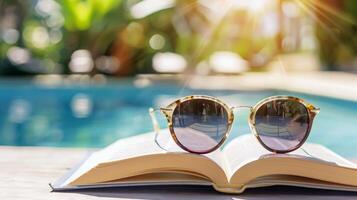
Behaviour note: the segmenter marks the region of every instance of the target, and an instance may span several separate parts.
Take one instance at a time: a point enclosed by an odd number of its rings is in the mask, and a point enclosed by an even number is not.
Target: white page
[[[228,161],[231,171],[235,172],[239,168],[244,165],[252,161],[260,159],[264,157],[272,156],[289,157],[297,157],[305,159],[312,159],[340,166],[352,168],[357,168],[356,164],[349,161],[336,154],[330,150],[320,145],[316,144],[306,143],[298,149],[292,152],[285,154],[279,154],[273,153],[265,149],[258,141],[253,134],[245,134],[234,139],[227,145],[223,151]]]
[[[117,141],[105,148],[94,153],[75,171],[73,173],[61,186],[65,186],[82,175],[83,174],[93,168],[100,163],[109,162],[113,161],[126,159],[135,157],[156,154],[183,153],[188,153],[181,149],[174,141],[169,133],[168,129],[163,129],[160,133],[159,141],[162,146],[165,147],[165,150],[160,148],[155,142],[154,138],[155,134],[151,132],[123,139]],[[213,161],[218,165],[224,170],[227,175],[231,173],[225,170],[228,169],[225,157],[221,150],[217,150],[211,153],[200,155],[197,154],[196,156],[203,156],[208,158]]]

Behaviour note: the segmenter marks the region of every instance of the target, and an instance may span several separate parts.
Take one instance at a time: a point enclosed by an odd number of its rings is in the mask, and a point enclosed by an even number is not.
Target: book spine
[[[244,192],[245,188],[244,186],[221,186],[214,184],[212,185],[215,190],[219,192],[233,194],[239,194]]]

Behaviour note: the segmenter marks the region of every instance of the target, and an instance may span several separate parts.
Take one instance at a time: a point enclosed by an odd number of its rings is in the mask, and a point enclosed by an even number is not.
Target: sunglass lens
[[[205,99],[193,99],[182,102],[178,105],[174,111],[172,120],[174,133],[179,143],[187,150],[191,152],[200,153],[207,153],[215,149],[225,137],[229,127],[228,118],[228,113],[224,106],[214,101]]]
[[[273,100],[262,105],[257,109],[255,116],[255,128],[258,135],[262,143],[270,149],[274,151],[281,152],[287,152],[295,149],[303,142],[309,131],[309,123],[310,121],[307,109],[303,104],[297,101],[283,99],[285,100]]]

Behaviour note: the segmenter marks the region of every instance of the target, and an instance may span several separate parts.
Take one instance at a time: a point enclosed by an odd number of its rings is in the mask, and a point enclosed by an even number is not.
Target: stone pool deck
[[[48,184],[56,180],[87,155],[89,149],[54,148],[40,147],[5,147],[0,147],[0,199],[7,200],[21,200],[25,199],[48,200],[52,199],[65,200],[74,199],[79,200],[84,199],[88,200],[105,199],[188,199],[221,199],[225,200],[232,199],[299,199],[307,198],[312,199],[357,199],[357,193],[320,190],[285,187],[276,187],[261,189],[252,189],[240,195],[230,195],[217,193],[212,189],[205,187],[180,186],[154,187],[138,187],[79,191],[75,192],[52,192]],[[357,159],[352,161],[357,163]]]
[[[271,72],[263,73],[252,72],[239,75],[219,76],[220,75],[210,76],[198,76],[176,75],[139,75],[137,78],[137,82],[140,87],[155,81],[177,81],[184,88],[208,89],[251,90],[273,89],[297,92],[330,97],[349,100],[353,101],[357,101],[357,74],[346,73],[342,72],[322,72],[294,73],[281,73]]]

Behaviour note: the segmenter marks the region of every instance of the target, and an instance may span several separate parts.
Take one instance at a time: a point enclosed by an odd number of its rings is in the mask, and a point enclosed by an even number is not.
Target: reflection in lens
[[[287,151],[292,150],[298,146],[304,139],[308,133],[309,125],[309,118],[308,113],[306,107],[302,104],[298,102],[289,100],[273,100],[259,107],[256,112],[255,119],[255,128],[258,135],[262,142],[268,147],[276,151]]]
[[[221,142],[228,130],[228,114],[225,108],[220,104],[211,100],[201,99],[194,99],[183,102],[178,105],[174,111],[173,116],[173,126],[176,137],[179,142],[187,149],[192,152],[201,153],[207,153],[217,146]]]

